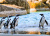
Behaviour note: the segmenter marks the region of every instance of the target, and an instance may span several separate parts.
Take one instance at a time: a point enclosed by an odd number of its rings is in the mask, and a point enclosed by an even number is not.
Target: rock
[[[20,11],[25,10],[25,8],[19,6],[7,4],[0,4],[0,11],[9,11],[13,10]]]
[[[36,12],[36,9],[35,8],[31,8],[30,11],[31,12]]]
[[[50,8],[50,0],[47,0],[46,2],[49,8]]]
[[[5,0],[0,0],[0,4],[1,3],[5,2]]]
[[[2,3],[4,4],[8,4],[6,3],[11,4],[13,4],[23,7],[27,10],[27,13],[30,13],[29,9],[30,11],[30,7],[27,1],[25,0],[14,0],[16,1],[12,0],[6,0]]]
[[[23,15],[27,14],[27,10],[26,12],[25,8],[14,5],[6,4],[0,4],[0,17],[6,17],[10,15],[11,16],[15,16],[17,14]]]
[[[41,2],[46,2],[48,0],[37,0]]]
[[[8,11],[13,10],[15,9],[5,6],[0,4],[0,11]]]
[[[50,4],[50,0],[47,0],[46,3]]]
[[[27,14],[27,11],[26,10],[20,11],[12,10],[10,11],[4,11],[0,12],[0,17],[4,17],[11,16],[15,16],[17,14],[22,15]]]

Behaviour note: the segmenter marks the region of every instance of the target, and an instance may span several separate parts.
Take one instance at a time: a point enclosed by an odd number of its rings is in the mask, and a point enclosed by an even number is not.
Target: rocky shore
[[[18,6],[7,4],[9,5],[5,4],[0,4],[0,17],[5,17],[10,15],[11,16],[15,16],[17,14],[23,15],[28,13],[27,12],[25,9],[25,8]]]

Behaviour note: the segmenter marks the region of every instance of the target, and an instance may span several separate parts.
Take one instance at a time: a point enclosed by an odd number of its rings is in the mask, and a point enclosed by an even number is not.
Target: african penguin
[[[2,17],[1,21],[0,22],[0,26],[2,22],[3,22],[6,17]]]
[[[9,28],[15,28],[18,24],[18,20],[19,16],[18,18],[19,14],[17,14],[13,20],[11,24],[11,27]]]
[[[10,17],[9,15],[8,18],[4,25],[5,28],[8,28],[9,23],[11,19],[9,19]]]
[[[19,14],[18,13],[14,19],[14,26],[16,27],[18,25],[18,21],[19,17],[18,18]]]
[[[47,26],[48,24],[48,23],[45,19],[45,18],[43,14],[39,14],[42,16],[39,23],[39,27],[43,26],[41,27],[44,28],[44,23],[46,22]]]
[[[0,27],[1,29],[4,24],[5,22],[5,18],[7,17],[3,17],[1,20]]]

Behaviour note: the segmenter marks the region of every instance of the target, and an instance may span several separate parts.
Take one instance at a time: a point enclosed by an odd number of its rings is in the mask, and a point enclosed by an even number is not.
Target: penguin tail
[[[48,26],[48,23],[45,19],[45,21]]]

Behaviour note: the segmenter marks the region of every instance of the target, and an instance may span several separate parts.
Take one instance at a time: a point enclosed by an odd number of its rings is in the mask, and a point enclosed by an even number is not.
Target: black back
[[[16,16],[13,21],[14,23],[13,22],[14,26],[15,28],[16,19],[17,21]]]

